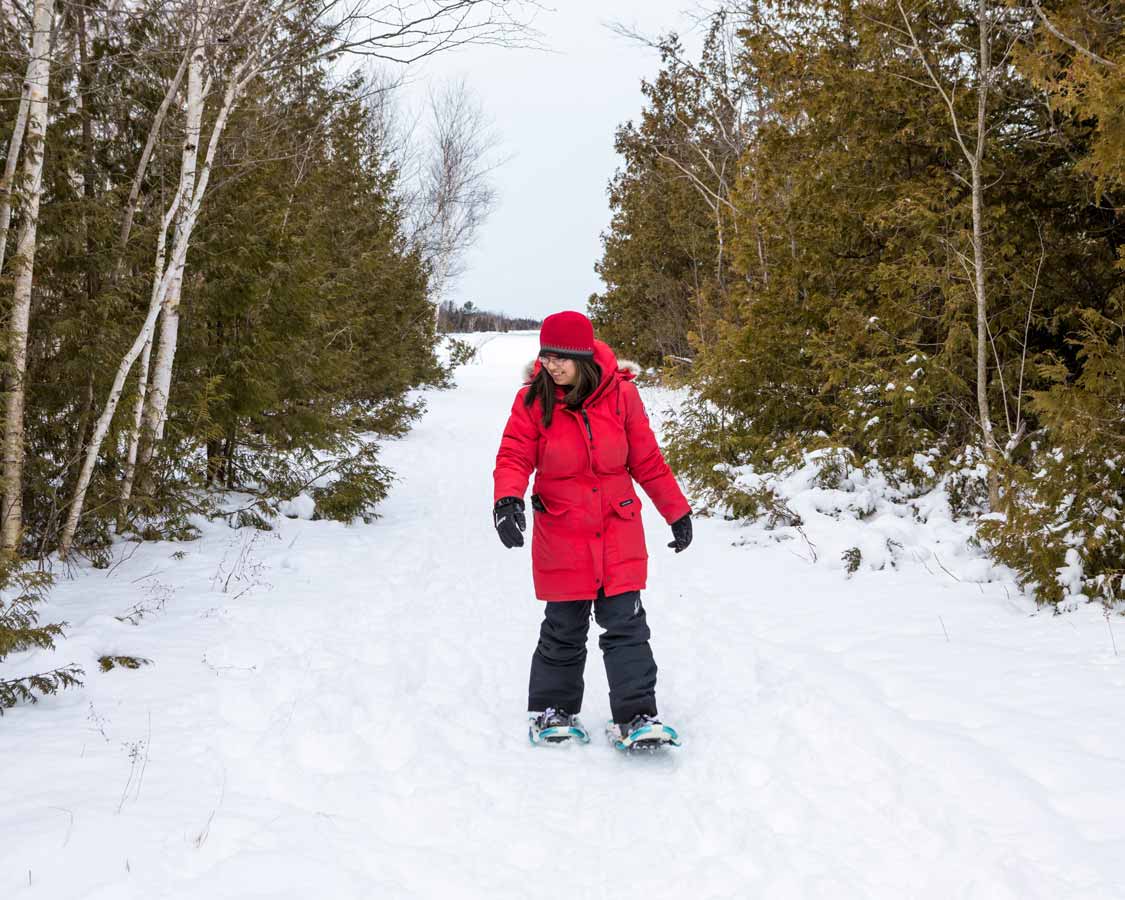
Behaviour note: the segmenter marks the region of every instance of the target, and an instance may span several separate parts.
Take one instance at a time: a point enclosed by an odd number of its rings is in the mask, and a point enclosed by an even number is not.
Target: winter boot
[[[561,709],[550,707],[542,712],[529,712],[529,739],[532,744],[551,743],[562,743],[572,740],[576,740],[582,743],[588,743],[590,739],[588,733],[582,725],[577,715],[572,715]]]
[[[675,729],[661,722],[657,717],[644,714],[639,714],[628,723],[622,724],[611,721],[607,723],[606,731],[609,738],[618,750],[654,749],[665,745],[680,746],[679,735]]]

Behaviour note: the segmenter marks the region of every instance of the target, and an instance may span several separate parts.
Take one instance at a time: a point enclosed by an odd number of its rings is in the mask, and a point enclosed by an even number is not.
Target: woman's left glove
[[[523,533],[526,527],[523,499],[515,497],[505,497],[497,500],[494,509],[494,525],[505,548],[521,547],[524,545]]]
[[[693,535],[691,517],[691,513],[685,515],[671,524],[672,531],[674,540],[667,545],[670,548],[674,548],[677,553],[685,549],[691,544]]]

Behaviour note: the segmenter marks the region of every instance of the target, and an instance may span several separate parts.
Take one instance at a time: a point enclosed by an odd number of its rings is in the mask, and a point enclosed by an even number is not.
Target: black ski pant
[[[581,710],[584,688],[584,671],[591,606],[598,625],[604,630],[599,639],[607,675],[611,711],[614,722],[626,723],[640,713],[656,716],[655,690],[657,669],[649,643],[650,632],[638,590],[610,596],[600,592],[596,600],[555,601],[545,603],[545,615],[531,665],[528,706],[529,711],[541,711],[551,707],[576,715]]]

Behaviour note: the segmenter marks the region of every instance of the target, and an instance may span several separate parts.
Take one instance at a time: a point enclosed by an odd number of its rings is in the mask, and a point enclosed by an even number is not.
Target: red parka
[[[594,361],[602,368],[601,382],[579,410],[570,410],[561,402],[555,405],[551,427],[543,427],[541,403],[525,406],[528,384],[518,392],[502,437],[494,472],[494,501],[507,496],[523,498],[532,473],[536,474],[533,490],[532,568],[536,597],[549,601],[594,599],[602,588],[607,596],[646,587],[647,553],[638,497],[632,481],[639,483],[669,525],[690,512],[690,507],[662,455],[648,421],[631,369],[620,368],[612,349],[602,341],[595,341]],[[531,376],[538,376],[541,364],[536,360]]]

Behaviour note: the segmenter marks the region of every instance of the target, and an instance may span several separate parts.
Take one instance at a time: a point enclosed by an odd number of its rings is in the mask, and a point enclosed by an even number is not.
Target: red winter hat
[[[576,359],[581,358],[592,359],[594,352],[594,335],[592,323],[584,314],[574,311],[565,311],[548,316],[543,322],[540,331],[540,354],[551,352],[561,357]]]

